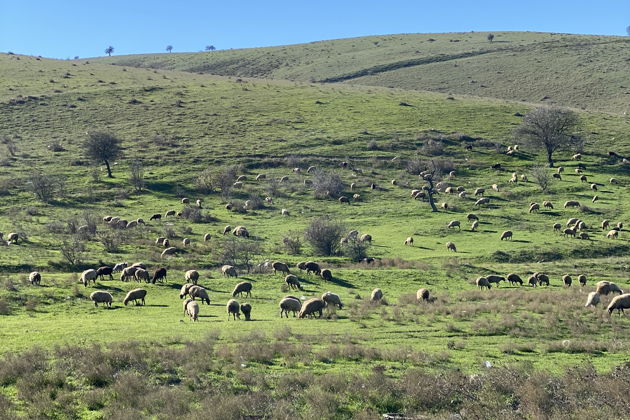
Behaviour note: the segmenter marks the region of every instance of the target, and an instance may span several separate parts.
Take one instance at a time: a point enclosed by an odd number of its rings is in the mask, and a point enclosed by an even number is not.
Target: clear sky
[[[173,52],[200,51],[212,44],[218,49],[241,48],[289,44],[358,36],[400,33],[421,33],[487,31],[529,31],[611,35],[626,35],[626,27],[630,25],[630,0],[519,0],[416,0],[348,0],[291,0],[204,0],[177,1],[153,0],[0,0],[0,51],[56,58],[88,57],[104,55],[104,48],[114,46],[114,55],[125,54],[164,52],[167,45],[173,45]]]

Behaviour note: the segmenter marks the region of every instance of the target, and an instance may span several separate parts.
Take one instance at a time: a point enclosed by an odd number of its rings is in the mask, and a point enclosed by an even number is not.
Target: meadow
[[[107,64],[97,60],[60,61],[2,53],[0,69],[11,77],[0,79],[0,195],[0,232],[18,232],[20,241],[0,249],[0,411],[8,418],[169,418],[182,415],[205,418],[373,418],[389,412],[445,418],[452,414],[475,418],[601,418],[630,412],[623,390],[628,388],[628,317],[605,312],[610,295],[597,307],[584,308],[586,296],[599,280],[613,281],[626,291],[630,286],[628,226],[613,240],[599,226],[604,218],[627,225],[630,213],[630,166],[608,152],[630,157],[630,122],[622,113],[580,112],[580,134],[587,139],[582,161],[571,160],[572,150],[557,153],[557,163],[566,169],[544,194],[531,175],[532,167],[545,163],[543,157],[525,147],[510,157],[504,151],[516,142],[511,133],[534,104],[512,101],[378,87],[241,78]],[[324,216],[374,238],[366,253],[375,263],[356,262],[346,255],[317,256],[302,234],[313,219]],[[146,263],[152,272],[161,265],[168,268],[168,281],[151,285],[102,279],[86,288],[78,282],[82,270],[125,261]],[[288,293],[311,298],[329,290],[340,295],[345,307],[321,319],[279,318],[278,301]],[[290,292],[280,274],[240,265],[238,280],[220,275],[230,245],[252,243],[251,265],[277,260],[287,262],[306,290]],[[102,164],[90,161],[81,149],[87,131],[106,130],[122,138],[123,153],[112,165],[114,178],[106,178]],[[417,175],[431,163],[440,167],[442,182],[467,189],[469,197],[440,193],[435,201],[449,205],[433,213],[426,201],[412,199],[410,191],[426,184]],[[192,323],[183,313],[179,293],[186,269],[198,269],[201,283],[210,292],[211,305],[201,305],[199,322]],[[550,275],[550,287],[501,286],[481,291],[473,283],[478,276],[516,272],[525,280],[536,271]],[[252,321],[228,321],[225,305],[236,282],[253,282],[252,306]],[[338,175],[350,203],[316,195],[311,182],[324,175]],[[590,240],[579,240],[554,232],[552,225],[571,218],[584,219]],[[33,173],[60,182],[48,203],[34,198]],[[332,270],[333,282],[301,272],[295,264],[311,259]],[[225,189],[200,183],[226,174],[245,175],[242,188]],[[101,221],[107,215],[148,222],[133,229],[113,229]],[[146,306],[122,305],[126,292],[139,286],[148,290]],[[112,309],[94,306],[88,295],[95,290],[109,291],[115,297]],[[181,252],[163,259],[155,238],[165,235]],[[139,161],[144,170],[144,188],[137,190],[130,181],[130,167]],[[248,226],[249,240],[222,234],[224,226]],[[151,214],[188,210],[191,218],[169,217],[149,222]],[[483,186],[491,204],[477,208],[472,191]],[[528,214],[529,202],[552,201],[554,208]],[[239,205],[248,200],[260,203],[257,209],[228,211],[227,202]],[[433,302],[418,302],[414,295],[421,286],[430,290]],[[378,286],[386,296],[380,305],[369,301],[370,292]],[[472,231],[465,215],[476,213],[481,221],[478,231]],[[181,199],[202,200],[203,209],[193,212]],[[28,273],[42,272],[42,286],[29,285]],[[80,225],[94,226],[94,232],[83,236],[76,232]],[[529,177],[525,182],[509,183],[512,172]],[[580,208],[563,209],[565,200],[580,200]],[[284,245],[286,237],[300,243],[299,252]],[[580,182],[577,167],[582,164],[590,182]],[[515,232],[511,242],[498,239],[505,229]],[[599,200],[593,204],[590,183],[597,183]],[[559,278],[571,273],[574,284],[567,288]],[[460,220],[462,229],[446,228],[451,220]],[[576,283],[579,273],[587,276],[587,286]],[[446,250],[448,241],[457,244],[457,253]],[[414,246],[403,245],[408,236],[414,237]],[[191,247],[182,247],[183,238],[191,238]],[[323,172],[306,172],[311,165]]]

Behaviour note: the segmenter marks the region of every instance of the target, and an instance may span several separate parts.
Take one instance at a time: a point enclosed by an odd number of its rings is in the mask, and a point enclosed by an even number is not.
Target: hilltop
[[[191,53],[149,54],[101,58],[97,60],[118,65],[186,71],[228,76],[280,79],[304,82],[343,83],[469,95],[535,103],[559,105],[621,114],[630,110],[630,39],[625,37],[519,32],[495,32],[493,42],[488,42],[487,33],[463,33],[386,35],[324,41],[302,44],[263,48]]]

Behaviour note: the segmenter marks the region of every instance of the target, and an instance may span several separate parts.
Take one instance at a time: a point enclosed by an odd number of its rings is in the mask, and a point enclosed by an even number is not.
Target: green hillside
[[[492,43],[487,40],[488,33],[472,33],[386,35],[335,40],[266,48],[190,53],[152,54],[99,58],[105,62],[128,66],[187,71],[231,76],[282,79],[306,82],[337,82],[488,97],[545,104],[553,104],[621,114],[630,109],[629,63],[630,39],[626,37],[594,36],[547,33],[496,32]]]
[[[606,307],[615,295],[602,295],[599,307],[583,307],[598,280],[612,281],[626,291],[630,286],[629,267],[630,173],[630,120],[617,113],[581,111],[579,134],[587,140],[581,161],[572,160],[573,151],[558,152],[555,158],[566,170],[543,194],[531,171],[546,159],[521,144],[517,153],[508,156],[507,147],[519,142],[512,134],[532,104],[462,95],[369,86],[230,77],[104,63],[99,60],[58,61],[2,53],[0,63],[0,121],[0,231],[4,233],[0,256],[0,414],[8,418],[290,418],[373,419],[392,412],[440,419],[465,414],[477,418],[509,418],[627,416],[626,388],[629,355],[628,315],[607,314]],[[314,219],[322,216],[373,238],[364,251],[374,262],[353,260],[348,248],[329,256],[319,255],[302,234]],[[123,262],[144,262],[151,273],[159,267],[168,268],[167,282],[152,284],[104,278],[85,286],[78,282],[82,270]],[[279,318],[278,301],[291,293],[304,300],[328,291],[338,294],[345,305],[319,319]],[[122,155],[112,162],[114,178],[106,178],[103,163],[90,161],[82,147],[87,131],[106,130],[121,138]],[[212,303],[201,305],[198,323],[185,316],[178,295],[188,269],[196,269]],[[240,280],[253,283],[252,296],[235,298],[252,304],[252,321],[228,321],[225,305]],[[410,192],[425,185],[418,172],[435,166],[441,192],[436,193],[437,213]],[[477,276],[519,274],[526,285],[502,283],[486,291],[475,286]],[[267,261],[285,261],[304,289],[289,289],[281,275],[259,265]],[[565,226],[568,218],[580,218],[590,239],[578,239],[553,231],[555,222]],[[46,203],[34,197],[35,175],[53,182],[53,198]],[[332,281],[296,268],[296,264],[311,259],[332,271]],[[125,293],[140,286],[148,292],[145,306],[123,305]],[[96,290],[113,294],[113,308],[95,307],[88,297]],[[146,185],[138,192],[131,183],[130,166],[141,164]],[[127,229],[113,228],[103,216],[147,222]],[[550,286],[529,287],[526,280],[536,271],[549,274]],[[162,257],[157,237],[166,237],[179,250],[173,257]],[[616,240],[599,226],[604,219],[623,224]],[[239,278],[223,277],[220,267],[232,261],[234,251]],[[222,234],[226,226],[247,226],[250,238]],[[555,207],[528,213],[529,203],[549,200]],[[476,188],[485,188],[490,204],[477,207]],[[42,286],[30,285],[28,276],[33,269],[42,273]],[[334,185],[339,191],[315,193],[314,184]],[[430,303],[415,298],[418,288],[430,289]],[[369,301],[373,289],[381,288],[385,298],[379,303]],[[477,213],[481,225],[472,230],[467,214]],[[446,192],[448,187],[464,187],[467,197]],[[9,231],[20,234],[18,242],[5,246]],[[580,200],[579,208],[563,208],[566,200]],[[243,248],[250,252],[251,271],[243,261]],[[566,287],[560,277],[570,273],[574,284]],[[500,240],[501,232],[513,231],[513,240]],[[588,276],[585,287],[576,281],[579,274]],[[453,220],[462,222],[459,229],[446,227]],[[580,166],[590,182],[580,181]],[[168,210],[182,213],[182,217],[165,215]],[[456,253],[447,249],[447,242],[456,244]]]

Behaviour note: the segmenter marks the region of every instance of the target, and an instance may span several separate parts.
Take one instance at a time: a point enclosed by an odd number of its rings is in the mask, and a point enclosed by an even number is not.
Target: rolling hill
[[[496,32],[492,43],[487,40],[488,33],[470,33],[386,35],[326,41],[276,47],[192,53],[149,54],[99,58],[103,62],[126,66],[176,70],[230,76],[281,79],[305,82],[343,83],[469,95],[543,104],[557,105],[622,114],[630,110],[630,41],[629,37],[595,36],[547,33]]]

